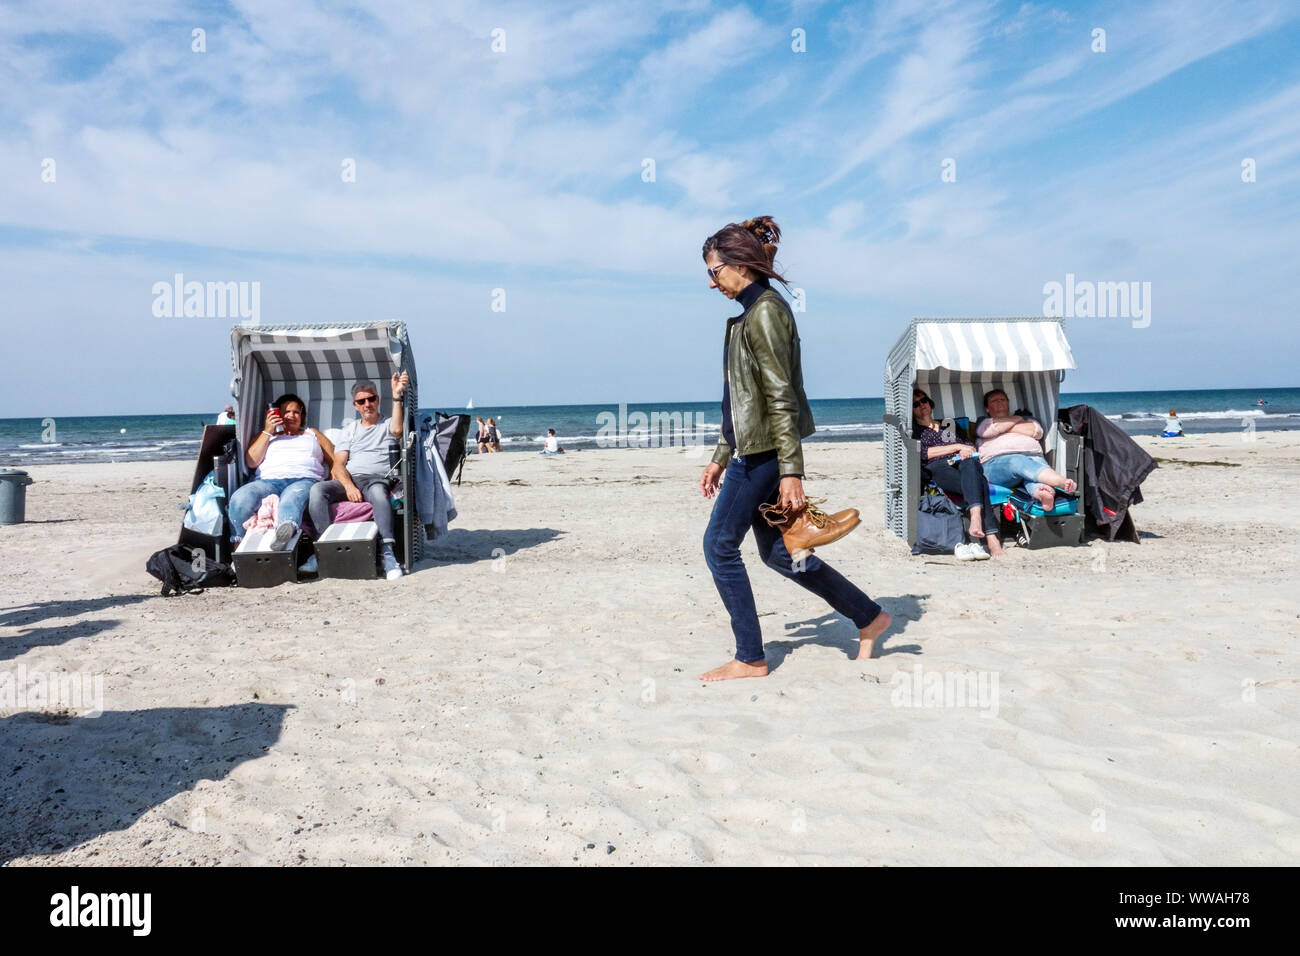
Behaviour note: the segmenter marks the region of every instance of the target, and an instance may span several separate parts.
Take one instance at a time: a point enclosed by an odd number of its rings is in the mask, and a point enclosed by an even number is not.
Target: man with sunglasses
[[[332,480],[316,484],[311,490],[309,512],[319,535],[331,524],[330,505],[344,501],[370,502],[381,539],[380,555],[386,578],[393,581],[403,575],[392,548],[395,541],[392,509],[389,495],[391,482],[389,458],[390,449],[403,437],[403,395],[410,376],[404,372],[399,376],[395,372],[391,379],[393,401],[391,418],[380,421],[378,390],[372,381],[359,381],[352,388],[353,404],[361,417],[346,423],[334,448]]]

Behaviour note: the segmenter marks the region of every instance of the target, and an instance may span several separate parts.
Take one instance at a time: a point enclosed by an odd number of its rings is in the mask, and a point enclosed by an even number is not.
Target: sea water
[[[48,419],[0,419],[0,466],[12,468],[54,463],[192,459],[197,453],[203,426],[216,421],[214,414],[185,414],[63,417]],[[1234,390],[1165,390],[1061,394],[1060,405],[1090,404],[1132,434],[1156,435],[1162,430],[1169,410],[1176,410],[1187,434],[1248,432],[1300,428],[1300,389]],[[540,451],[548,427],[555,429],[560,445],[569,451],[610,446],[609,429],[601,426],[619,416],[635,421],[636,412],[659,421],[683,422],[685,431],[654,429],[652,444],[714,443],[720,430],[720,404],[716,402],[627,403],[624,411],[619,403],[524,406],[493,405],[480,401],[469,415],[496,418],[504,451]],[[883,398],[813,399],[810,403],[818,431],[806,441],[879,441],[882,435]],[[468,436],[472,453],[477,426],[473,422]],[[439,410],[455,413],[463,410],[447,406]],[[423,409],[420,416],[431,415],[435,409]]]

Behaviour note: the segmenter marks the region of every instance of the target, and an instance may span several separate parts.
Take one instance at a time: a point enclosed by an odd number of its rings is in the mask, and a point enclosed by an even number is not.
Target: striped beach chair
[[[416,371],[405,324],[397,321],[346,325],[236,325],[231,332],[233,375],[230,392],[238,400],[237,433],[241,449],[254,439],[262,426],[268,406],[286,391],[300,395],[308,404],[307,425],[327,433],[358,417],[349,392],[356,381],[371,380],[378,390],[382,410],[392,408],[391,374],[408,372],[410,384],[403,405],[405,420],[398,473],[407,494],[398,515],[399,557],[406,571],[422,556],[424,537],[413,491],[418,430],[416,421],[418,395]],[[249,479],[240,454],[240,484]]]
[[[1076,367],[1061,318],[914,318],[888,354],[884,378],[885,511],[887,528],[910,544],[915,544],[917,512],[921,490],[920,444],[912,438],[912,390],[915,385],[934,398],[936,418],[968,418],[972,425],[985,414],[982,398],[989,389],[1000,388],[1006,392],[1012,409],[1027,408],[1044,427],[1043,451],[1050,465],[1082,485],[1081,443],[1078,437],[1061,432],[1057,424],[1058,399],[1065,371]]]

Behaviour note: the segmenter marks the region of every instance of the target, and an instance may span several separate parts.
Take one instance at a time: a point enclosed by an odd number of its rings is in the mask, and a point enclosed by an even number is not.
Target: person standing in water
[[[739,548],[752,528],[764,564],[824,599],[859,628],[858,660],[872,658],[875,642],[891,623],[890,615],[853,584],[813,554],[796,565],[781,535],[760,513],[761,505],[776,502],[791,515],[808,509],[802,482],[804,470],[801,441],[816,430],[804,391],[798,331],[789,305],[768,280],[787,281],[773,267],[780,229],[769,215],[725,226],[704,242],[703,255],[711,287],[740,304],[744,311],[727,322],[723,352],[724,384],[721,436],[712,461],[703,470],[699,486],[705,498],[717,497],[703,541],[706,562],[730,618],[736,645],[735,658],[699,677],[706,682],[768,675],[755,600]]]

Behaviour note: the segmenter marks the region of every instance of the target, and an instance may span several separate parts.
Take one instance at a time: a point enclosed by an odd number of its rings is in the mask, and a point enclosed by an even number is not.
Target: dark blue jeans
[[[755,600],[739,549],[749,529],[753,529],[762,560],[767,566],[822,598],[836,611],[851,619],[860,630],[879,615],[882,607],[815,555],[808,557],[800,570],[794,570],[790,554],[777,530],[768,525],[758,510],[760,504],[777,502],[780,481],[779,464],[775,451],[734,458],[726,471],[704,538],[705,559],[730,618],[737,648],[735,658],[745,663],[756,663],[765,659]]]

